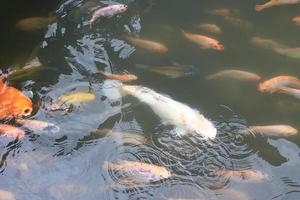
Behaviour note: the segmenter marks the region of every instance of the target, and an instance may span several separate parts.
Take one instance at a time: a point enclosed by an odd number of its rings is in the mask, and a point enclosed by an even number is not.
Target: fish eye
[[[31,113],[31,109],[25,109],[24,112],[24,114],[30,114]]]

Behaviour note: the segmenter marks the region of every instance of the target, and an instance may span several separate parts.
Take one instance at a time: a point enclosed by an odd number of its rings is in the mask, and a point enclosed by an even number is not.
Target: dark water
[[[274,139],[258,136],[237,134],[237,130],[245,128],[249,125],[288,124],[300,130],[299,101],[280,95],[266,95],[258,92],[255,84],[231,82],[206,81],[205,76],[220,70],[231,68],[252,71],[267,79],[277,75],[287,75],[300,76],[300,60],[279,55],[267,49],[259,48],[250,43],[250,39],[255,36],[270,38],[292,47],[300,47],[299,37],[300,29],[290,22],[291,17],[300,14],[300,5],[276,7],[260,12],[254,11],[254,4],[260,1],[162,0],[137,0],[117,1],[130,5],[127,12],[102,21],[91,28],[89,22],[93,9],[100,4],[95,0],[85,1],[75,0],[61,1],[11,1],[5,0],[0,2],[1,18],[1,30],[0,65],[3,70],[16,65],[24,65],[32,55],[37,56],[43,65],[40,70],[10,79],[10,84],[22,90],[33,99],[35,109],[31,118],[55,123],[62,130],[58,133],[37,135],[29,131],[25,138],[19,141],[10,141],[1,137],[0,146],[0,189],[12,192],[17,199],[27,200],[52,199],[181,199],[291,199],[296,200],[300,198],[299,149],[299,135],[280,139]],[[121,98],[117,95],[115,99],[107,98],[107,88],[102,77],[97,74],[98,69],[119,73],[128,71],[140,77],[134,84],[146,86],[199,110],[214,123],[219,133],[215,140],[207,141],[196,135],[190,135],[180,138],[170,134],[170,127],[163,126],[158,117],[145,105],[131,97]],[[165,166],[173,174],[170,179],[143,185],[120,185],[117,176],[102,168],[105,161],[117,161],[119,160],[133,160]],[[95,101],[76,106],[69,112],[51,112],[46,108],[52,100],[69,91],[93,91],[97,97]],[[173,63],[192,65],[198,69],[199,73],[193,76],[174,79],[135,68],[134,64],[167,65]],[[14,24],[24,17],[58,15],[57,19],[49,25],[45,32],[25,33],[15,29]],[[225,51],[202,50],[183,38],[180,29],[208,35],[222,41],[225,47]],[[124,34],[137,35],[166,44],[170,51],[166,54],[152,54],[128,44],[123,38]],[[258,183],[215,176],[214,172],[225,169],[234,170],[250,169],[259,170],[269,175],[268,179]],[[229,22],[222,17],[210,15],[207,11],[218,8],[228,8],[234,10],[236,18],[240,20],[238,24]],[[202,32],[194,26],[202,22],[216,23],[222,28],[223,34],[218,35]],[[139,144],[125,140],[121,132],[133,132],[140,137],[146,137],[146,144]],[[97,131],[104,128],[113,129],[121,134],[104,135]],[[238,195],[232,191],[244,192],[245,198]]]

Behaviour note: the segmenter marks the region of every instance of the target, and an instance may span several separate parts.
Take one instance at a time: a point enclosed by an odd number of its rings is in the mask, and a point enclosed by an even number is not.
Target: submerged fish
[[[125,12],[128,8],[128,6],[124,4],[116,4],[114,5],[110,5],[99,9],[94,12],[90,21],[90,24],[94,24],[98,18],[103,17],[111,17],[117,14]]]
[[[208,10],[207,13],[211,15],[222,17],[228,17],[232,15],[236,12],[235,10],[231,10],[227,8],[219,8],[221,9],[216,9]]]
[[[162,123],[167,125],[171,125],[175,126],[178,135],[183,135],[190,132],[192,133],[195,132],[201,135],[206,138],[215,138],[217,131],[213,124],[197,111],[182,103],[176,101],[170,98],[160,94],[148,88],[139,86],[135,86],[123,85],[122,88],[124,92],[129,94],[133,96],[150,106],[155,113],[162,119]]]
[[[158,42],[145,39],[134,37],[125,36],[124,38],[130,43],[133,45],[151,52],[156,53],[164,53],[168,52],[168,48],[163,44]]]
[[[99,73],[111,79],[114,79],[119,80],[123,82],[128,82],[133,81],[138,79],[138,77],[132,74],[114,74],[102,71],[99,71]]]
[[[197,44],[200,48],[205,49],[212,49],[220,51],[224,50],[224,47],[222,43],[214,39],[203,35],[190,33],[189,32],[185,32],[183,31],[184,36],[189,40]]]
[[[281,55],[287,56],[287,57],[299,59],[300,57],[300,49],[299,47],[297,48],[274,48],[273,50],[277,53]]]
[[[32,110],[32,104],[31,100],[20,91],[15,88],[10,86],[6,86],[3,82],[4,76],[1,76],[0,79],[0,119],[5,119],[18,118],[28,116],[31,114]]]
[[[161,166],[139,162],[131,161],[121,161],[118,163],[114,163],[108,162],[104,163],[104,168],[112,171],[121,173],[124,177],[126,181],[130,181],[131,183],[136,184],[146,183],[158,181],[164,179],[170,178],[171,174],[165,167]]]
[[[256,5],[255,8],[256,11],[262,11],[264,9],[269,8],[274,6],[285,5],[299,4],[300,2],[300,0],[270,0],[270,1],[264,4],[260,5]]]
[[[298,78],[291,76],[278,76],[263,82],[259,84],[258,89],[259,91],[264,92],[268,92],[272,93],[283,87],[289,87],[296,88],[300,88],[300,81]]]
[[[72,92],[61,96],[52,103],[51,109],[54,110],[60,109],[65,105],[77,105],[84,102],[92,101],[96,99],[96,95],[92,93],[88,92]]]
[[[219,171],[216,173],[220,176],[226,177],[230,177],[234,179],[240,180],[241,178],[243,181],[254,182],[261,182],[268,179],[269,178],[268,174],[262,172],[258,170],[222,170],[224,171]]]
[[[192,66],[173,65],[169,66],[149,66],[138,64],[136,64],[136,67],[140,69],[144,69],[148,71],[158,73],[167,76],[171,78],[177,78],[191,75],[198,72],[198,70]]]
[[[0,124],[0,135],[3,135],[10,138],[18,138],[20,139],[24,137],[25,136],[25,132],[22,130],[10,125],[4,124]]]
[[[253,25],[248,21],[244,19],[239,18],[237,17],[229,16],[224,18],[228,23],[237,28],[243,29],[244,30],[248,30],[248,31],[253,29]]]
[[[248,133],[257,134],[261,134],[265,136],[276,137],[286,137],[294,135],[298,133],[297,129],[293,128],[292,126],[286,125],[271,125],[267,126],[250,126],[249,128],[239,131],[239,133],[243,134]]]
[[[0,189],[0,200],[16,200],[16,199],[13,193],[2,189]]]
[[[36,120],[32,120],[20,119],[16,121],[24,127],[30,130],[35,132],[36,133],[41,133],[45,132],[56,133],[60,131],[60,128],[54,124],[47,122]]]
[[[222,32],[221,28],[218,25],[214,24],[206,23],[202,23],[197,26],[197,27],[202,30],[210,33],[221,34]]]
[[[53,17],[36,17],[26,18],[19,21],[15,25],[17,29],[24,31],[35,31],[39,30],[44,29],[48,26],[48,24],[55,20],[58,17],[54,16],[51,16]]]
[[[276,90],[276,93],[287,94],[292,96],[298,99],[300,99],[300,89],[289,88],[287,87],[281,87],[283,88],[278,88],[280,89]]]
[[[218,79],[226,78],[242,81],[258,81],[262,78],[260,76],[254,73],[246,71],[236,70],[223,70],[213,74],[212,74],[206,77],[207,80],[211,80]]]
[[[271,49],[283,47],[283,45],[282,45],[277,42],[273,40],[259,37],[252,37],[251,42],[254,45],[260,47]]]
[[[299,26],[300,26],[300,16],[297,16],[293,18],[292,21],[293,23]]]

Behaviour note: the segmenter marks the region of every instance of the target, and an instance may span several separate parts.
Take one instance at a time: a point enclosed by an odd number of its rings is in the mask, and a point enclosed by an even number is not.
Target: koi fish
[[[197,27],[202,30],[210,33],[221,34],[222,34],[222,30],[221,29],[218,25],[214,24],[206,23],[202,23],[197,26]]]
[[[292,21],[293,23],[299,26],[300,26],[300,16],[297,16],[293,18]]]
[[[160,94],[150,89],[145,87],[137,86],[122,85],[122,90],[126,93],[131,95],[150,106],[153,111],[162,119],[162,123],[166,125],[172,125],[176,127],[175,132],[180,136],[190,132],[192,133],[194,132],[199,134],[206,138],[215,138],[217,131],[213,124],[197,111],[182,103],[176,101],[166,96]]]
[[[242,81],[258,81],[262,78],[260,76],[254,73],[246,71],[236,70],[223,70],[213,74],[212,74],[206,77],[206,80],[210,80],[226,78]]]
[[[273,50],[277,53],[281,55],[287,56],[287,57],[299,59],[300,57],[300,49],[299,47],[297,48],[274,48]]]
[[[252,44],[256,46],[270,49],[279,48],[283,47],[284,46],[275,41],[270,39],[267,39],[259,37],[252,37],[251,42]]]
[[[22,130],[10,125],[4,124],[0,124],[0,135],[1,135],[11,138],[16,138],[20,139],[24,137],[25,136],[25,132]]]
[[[30,115],[32,111],[32,104],[31,100],[20,91],[15,88],[10,86],[6,86],[3,82],[4,77],[3,74],[0,78],[0,119],[7,119],[25,117]]]
[[[168,52],[168,48],[163,44],[158,42],[145,39],[134,37],[124,36],[125,40],[126,40],[133,45],[146,50],[150,52],[157,53],[164,53]]]
[[[300,88],[300,81],[298,78],[291,76],[278,76],[263,82],[259,84],[258,89],[259,91],[263,92],[267,92],[271,93],[275,92],[279,89],[283,87],[289,87],[296,88]]]
[[[109,170],[116,172],[116,171],[122,173],[123,176],[132,183],[138,184],[158,181],[164,179],[170,178],[171,174],[165,167],[141,162],[129,161],[120,161],[119,163],[115,163],[107,162],[104,163],[103,168]]]
[[[24,31],[35,31],[47,28],[48,24],[57,19],[56,15],[51,17],[32,17],[23,19],[17,22],[15,26],[16,26],[17,29]]]
[[[264,4],[260,5],[256,5],[255,8],[256,11],[261,11],[267,8],[274,7],[272,6],[286,5],[299,4],[300,2],[300,0],[270,0],[270,1]]]
[[[62,109],[62,107],[70,105],[77,105],[83,102],[85,102],[92,101],[96,99],[96,95],[92,93],[88,92],[72,92],[61,96],[53,102],[51,106],[51,110],[55,110]]]
[[[138,77],[132,74],[114,74],[102,71],[99,71],[99,73],[111,79],[114,79],[119,80],[123,82],[130,82],[138,79]]]
[[[250,126],[249,128],[239,131],[239,133],[244,134],[246,133],[261,134],[265,136],[276,137],[288,137],[294,135],[298,133],[298,130],[288,125],[270,125],[268,126]]]
[[[1,200],[16,200],[15,195],[11,192],[1,189],[0,190],[0,196]]]
[[[227,8],[219,8],[221,9],[216,9],[208,10],[207,13],[211,15],[222,17],[228,17],[235,13],[237,11],[235,10],[231,10]]]
[[[149,66],[138,64],[135,65],[135,66],[140,69],[144,69],[148,71],[153,72],[167,76],[170,78],[177,78],[191,75],[198,72],[199,71],[195,68],[191,66],[174,65],[168,66]]]
[[[218,175],[224,177],[230,177],[236,180],[241,180],[251,182],[261,182],[268,179],[269,178],[268,174],[262,172],[258,170],[223,170],[217,172]]]
[[[289,88],[287,87],[281,87],[283,88],[278,88],[280,89],[276,90],[276,93],[285,94],[290,95],[298,99],[300,99],[300,89]]]
[[[222,43],[214,39],[203,35],[190,33],[182,31],[185,37],[186,38],[191,41],[197,44],[200,48],[205,49],[212,49],[220,51],[223,51],[224,49],[224,47]]]
[[[28,129],[34,132],[35,133],[41,133],[45,132],[56,133],[60,131],[60,128],[54,124],[42,121],[36,120],[29,120],[23,119],[19,119],[16,121],[19,125],[20,123],[23,127]]]
[[[90,21],[90,24],[95,24],[96,20],[101,17],[105,17],[109,18],[117,14],[123,13],[123,12],[127,11],[128,7],[127,5],[123,4],[116,4],[114,5],[110,5],[99,9],[94,12]]]

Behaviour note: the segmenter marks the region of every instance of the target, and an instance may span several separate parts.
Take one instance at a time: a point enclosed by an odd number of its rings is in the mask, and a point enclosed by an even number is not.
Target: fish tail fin
[[[256,11],[261,11],[266,7],[263,5],[256,5],[255,8]]]
[[[214,78],[214,74],[210,75],[209,75],[205,77],[205,80],[212,80]]]

